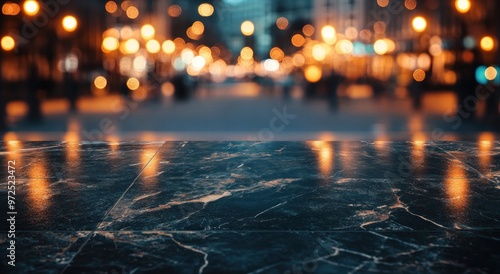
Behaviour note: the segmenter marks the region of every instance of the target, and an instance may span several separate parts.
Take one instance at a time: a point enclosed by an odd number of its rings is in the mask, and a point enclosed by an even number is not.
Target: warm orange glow
[[[280,61],[284,60],[285,54],[280,48],[276,47],[275,47],[270,50],[270,57],[275,60]]]
[[[119,45],[119,40],[113,37],[107,37],[103,40],[102,47],[103,51],[108,52],[114,51],[114,50],[118,49]]]
[[[313,58],[317,61],[322,61],[325,59],[329,49],[329,48],[326,44],[326,48],[325,46],[321,44],[316,44],[318,45],[313,46],[312,50],[312,54]]]
[[[485,75],[486,79],[491,81],[496,79],[495,78],[497,77],[498,73],[497,69],[495,67],[489,66],[485,71]]]
[[[129,89],[133,91],[138,89],[140,87],[140,83],[138,79],[136,78],[130,78],[128,79],[126,84]]]
[[[65,16],[62,21],[62,25],[65,31],[70,32],[72,32],[76,30],[78,26],[78,22],[76,18],[74,16],[68,15],[69,16]]]
[[[138,52],[140,47],[139,43],[135,38],[134,40],[133,38],[128,40],[122,45],[124,45],[123,50],[121,49],[124,54],[134,54]]]
[[[333,148],[330,142],[323,141],[315,141],[311,142],[308,142],[308,144],[311,148],[317,155],[319,168],[321,175],[328,177],[328,176],[332,175],[334,160]]]
[[[308,66],[304,71],[304,76],[307,81],[313,83],[319,82],[321,80],[322,76],[322,71],[320,67],[316,66]]]
[[[21,10],[20,6],[18,4],[9,2],[7,2],[3,4],[2,8],[2,12],[5,16],[6,15],[14,16],[19,14]]]
[[[206,17],[207,17],[211,16],[214,12],[214,8],[211,4],[207,3],[201,3],[198,8],[198,12],[201,16]]]
[[[10,51],[14,49],[16,45],[15,40],[10,36],[4,36],[3,38],[2,36],[1,43],[0,41],[2,49],[6,51]]]
[[[415,0],[405,0],[405,4],[404,2],[405,7],[409,10],[414,10],[417,6],[417,1]]]
[[[412,20],[412,24],[413,28],[416,32],[423,32],[426,30],[427,26],[427,20],[419,15]]]
[[[377,4],[381,7],[385,7],[388,6],[389,2],[389,0],[377,0]]]
[[[94,83],[95,87],[98,89],[104,89],[107,85],[107,80],[106,78],[102,76],[99,76],[95,78]]]
[[[468,202],[469,184],[466,172],[459,163],[451,162],[448,166],[447,174],[445,182],[445,187],[446,193],[450,202],[449,203],[451,208],[455,214],[463,214],[463,212],[467,207]]]
[[[353,49],[353,43],[350,41],[346,39],[341,39],[335,46],[335,50],[340,54],[348,54],[352,53]]]
[[[470,0],[456,0],[455,2],[455,6],[458,12],[463,13],[467,13],[471,8],[471,4]]]
[[[117,6],[116,2],[112,1],[108,1],[105,5],[105,8],[108,13],[115,13],[118,9],[118,4]]]
[[[315,29],[312,25],[308,24],[304,26],[302,30],[305,36],[310,37],[313,35],[314,35]]]
[[[255,27],[253,23],[254,22],[249,21],[245,21],[241,24],[241,28],[240,28],[243,35],[248,36],[254,35],[253,34],[255,30]]]
[[[291,39],[292,45],[294,45],[296,47],[301,47],[305,44],[306,40],[305,39],[302,35],[298,34],[294,34]]]
[[[143,39],[148,40],[154,38],[155,34],[155,29],[152,25],[148,24],[146,24],[141,27],[141,35]]]
[[[240,54],[243,59],[248,59],[246,60],[253,58],[254,53],[252,49],[249,47],[245,47],[241,50]]]
[[[478,142],[478,155],[480,167],[480,171],[485,173],[486,174],[491,174],[491,165],[492,151],[490,151],[494,148],[495,144],[495,135],[489,132],[485,132],[485,133],[480,134]]]
[[[133,6],[129,6],[126,10],[126,14],[128,18],[132,19],[136,19],[139,15],[139,11],[137,7]]]
[[[382,55],[386,54],[388,52],[389,48],[389,46],[387,42],[383,39],[378,39],[374,44],[374,50],[377,54]]]
[[[23,9],[26,14],[30,16],[34,16],[35,15],[39,12],[40,8],[40,6],[38,2],[34,0],[26,0],[23,5]]]
[[[486,36],[481,39],[480,44],[481,48],[485,51],[492,51],[495,47],[495,42],[493,38],[489,36]]]
[[[199,21],[197,21],[193,23],[192,27],[191,27],[194,34],[198,36],[203,34],[205,29],[205,27],[203,23]]]
[[[322,28],[321,33],[323,39],[327,44],[332,45],[335,43],[336,39],[336,31],[334,27],[332,26],[326,26]]]
[[[146,49],[149,53],[154,54],[160,52],[161,48],[161,47],[160,43],[156,40],[153,39],[153,40],[148,41],[146,44]]]
[[[276,25],[278,28],[278,29],[282,30],[286,30],[288,28],[289,24],[289,23],[288,19],[284,17],[281,17],[276,20]]]
[[[167,12],[169,16],[174,17],[179,17],[182,13],[182,8],[178,5],[173,5],[171,6],[170,6]]]
[[[143,172],[142,172],[141,176],[145,178],[151,178],[147,180],[148,184],[141,184],[141,187],[148,189],[156,187],[158,181],[156,180],[158,171],[158,166],[160,159],[157,157],[155,157],[156,151],[155,149],[144,149],[141,154],[141,162],[143,164],[139,167],[140,169],[144,168]],[[155,138],[153,136],[146,138]]]
[[[48,170],[46,166],[45,154],[40,159],[29,166],[29,175],[28,198],[30,206],[29,209],[35,211],[32,213],[39,215],[43,215],[46,213],[46,209],[50,206],[50,198],[51,194],[50,185],[47,179],[48,174]]]
[[[166,40],[162,45],[162,49],[165,53],[170,54],[174,52],[176,48],[176,46],[174,42],[170,40]]]
[[[426,76],[426,75],[425,71],[421,69],[418,69],[414,71],[413,76],[414,80],[418,82],[423,82],[425,80]]]

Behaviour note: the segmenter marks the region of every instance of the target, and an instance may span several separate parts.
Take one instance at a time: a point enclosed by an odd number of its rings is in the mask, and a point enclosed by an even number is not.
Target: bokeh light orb
[[[463,13],[467,13],[471,8],[471,4],[470,0],[456,0],[455,2],[455,6],[458,12]]]
[[[255,29],[253,22],[246,20],[248,21],[244,21],[241,25],[241,30],[242,34],[246,36],[250,36],[254,33]]]
[[[307,81],[311,83],[316,83],[320,81],[322,77],[322,71],[320,67],[318,66],[312,65],[314,66],[309,66],[304,69],[304,76]]]
[[[76,30],[78,26],[78,22],[76,18],[74,16],[68,15],[64,17],[62,21],[62,25],[65,31],[70,32],[72,32]]]
[[[30,16],[34,16],[35,15],[39,12],[40,8],[40,6],[38,2],[34,0],[26,0],[23,5],[23,9],[26,14]]]
[[[16,43],[14,39],[10,36],[3,36],[1,40],[1,45],[2,49],[6,51],[10,51],[14,49],[16,45]]]
[[[167,54],[171,54],[176,50],[176,46],[174,42],[170,40],[166,40],[162,45],[162,50]]]
[[[102,45],[102,49],[106,52],[110,52],[115,50],[118,49],[119,45],[119,40],[114,37],[107,37],[103,40]]]
[[[138,89],[140,87],[140,83],[138,79],[133,77],[128,79],[126,84],[129,89],[133,91]]]
[[[495,80],[498,75],[498,72],[496,68],[492,66],[491,66],[486,69],[484,74],[487,80],[491,81]]]
[[[495,42],[493,38],[489,36],[486,36],[482,38],[480,42],[481,48],[482,49],[485,51],[492,51],[495,47]]]
[[[424,18],[420,16],[418,16],[414,18],[412,22],[413,29],[417,32],[423,32],[426,30],[427,26],[427,20]]]
[[[198,13],[203,17],[207,17],[211,16],[214,12],[214,8],[211,4],[207,3],[203,3],[199,5],[198,9]]]
[[[102,76],[99,76],[95,78],[94,82],[94,86],[98,89],[102,89],[106,88],[107,84],[107,80],[106,78]]]
[[[414,71],[413,76],[414,80],[418,82],[423,82],[425,80],[426,76],[426,75],[425,71],[421,69],[418,69]]]

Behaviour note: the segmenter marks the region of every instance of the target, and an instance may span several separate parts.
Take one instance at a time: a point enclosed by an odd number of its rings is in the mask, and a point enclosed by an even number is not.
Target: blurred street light
[[[141,35],[143,39],[148,40],[154,38],[155,34],[155,29],[152,25],[148,24],[147,24],[141,27]]]
[[[128,54],[134,54],[138,52],[140,48],[140,44],[139,43],[136,39],[132,38],[131,38],[124,43],[124,47],[122,51],[123,53]]]
[[[418,16],[413,19],[412,24],[413,29],[417,32],[423,32],[425,31],[427,27],[427,23],[426,19],[420,16]]]
[[[471,8],[471,4],[470,0],[456,0],[455,2],[455,6],[458,12],[463,13],[467,13]]]
[[[250,36],[254,33],[255,29],[253,22],[246,20],[248,21],[244,21],[241,25],[241,30],[242,34],[246,36]]]
[[[159,42],[158,41],[153,39],[153,40],[148,41],[146,44],[146,50],[150,53],[154,54],[159,52],[161,50],[161,46]]]
[[[39,4],[37,1],[33,0],[26,0],[23,5],[23,9],[26,14],[30,16],[34,16],[39,12],[40,8]]]
[[[208,17],[212,15],[214,12],[214,8],[211,4],[207,3],[203,3],[199,5],[198,10],[199,14],[204,17]]]
[[[1,46],[4,51],[10,51],[14,49],[16,44],[14,39],[10,36],[4,36],[1,40]]]
[[[138,79],[133,77],[128,79],[126,84],[129,89],[133,91],[138,89],[140,87],[140,83]]]
[[[76,18],[74,16],[68,15],[64,17],[62,21],[62,25],[65,31],[70,32],[71,32],[75,31],[78,26],[78,22]]]
[[[95,78],[94,83],[95,87],[98,89],[103,89],[107,86],[107,82],[106,78],[102,76],[99,76]]]
[[[171,54],[175,51],[176,47],[174,42],[170,40],[166,40],[162,45],[162,50],[167,54]]]
[[[114,37],[106,37],[103,41],[102,46],[102,50],[105,52],[110,52],[115,50],[118,49],[119,45],[119,40]]]
[[[378,39],[374,44],[374,50],[378,55],[382,55],[386,54],[389,50],[389,46],[386,40],[384,39]]]
[[[327,44],[332,45],[335,43],[336,35],[336,31],[334,27],[332,26],[324,26],[321,31],[321,34],[323,39]]]
[[[493,38],[489,36],[486,36],[482,38],[480,42],[481,49],[485,51],[491,51],[493,50],[495,46],[495,42]]]

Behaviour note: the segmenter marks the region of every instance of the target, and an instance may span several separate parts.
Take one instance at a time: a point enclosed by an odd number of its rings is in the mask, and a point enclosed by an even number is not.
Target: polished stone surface
[[[2,267],[13,273],[223,273],[337,273],[368,272],[409,273],[423,272],[448,273],[493,273],[500,268],[500,143],[488,140],[475,142],[252,142],[87,143],[59,142],[24,143],[18,142],[0,143],[0,178],[6,178],[7,161],[16,160],[17,256],[16,268],[7,268],[4,259]],[[2,247],[0,255],[5,259],[7,223],[2,221],[0,231]],[[1,203],[7,205],[7,183],[0,180]]]

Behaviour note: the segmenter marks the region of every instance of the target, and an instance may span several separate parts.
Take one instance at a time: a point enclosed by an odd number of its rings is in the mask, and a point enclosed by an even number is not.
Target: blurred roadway
[[[79,112],[73,115],[68,115],[66,102],[62,99],[45,101],[42,108],[45,115],[43,123],[29,124],[23,120],[27,108],[20,102],[13,102],[8,106],[11,128],[3,139],[38,140],[59,140],[63,139],[96,141],[107,140],[307,140],[319,139],[326,140],[429,140],[434,130],[438,128],[446,132],[442,140],[477,140],[481,133],[492,129],[480,126],[472,119],[465,120],[456,131],[452,127],[455,123],[446,122],[442,115],[453,113],[456,100],[451,93],[426,94],[423,103],[423,111],[419,113],[413,112],[410,99],[341,99],[338,111],[332,113],[325,99],[304,100],[299,89],[295,88],[290,99],[286,100],[276,93],[263,93],[258,85],[251,83],[242,83],[231,85],[226,84],[211,88],[200,88],[194,97],[187,102],[175,103],[171,97],[164,97],[158,102],[146,101],[138,103],[124,101],[118,96],[92,97],[80,99],[78,104]],[[284,122],[279,113],[283,113],[285,107],[288,114],[297,116]]]

